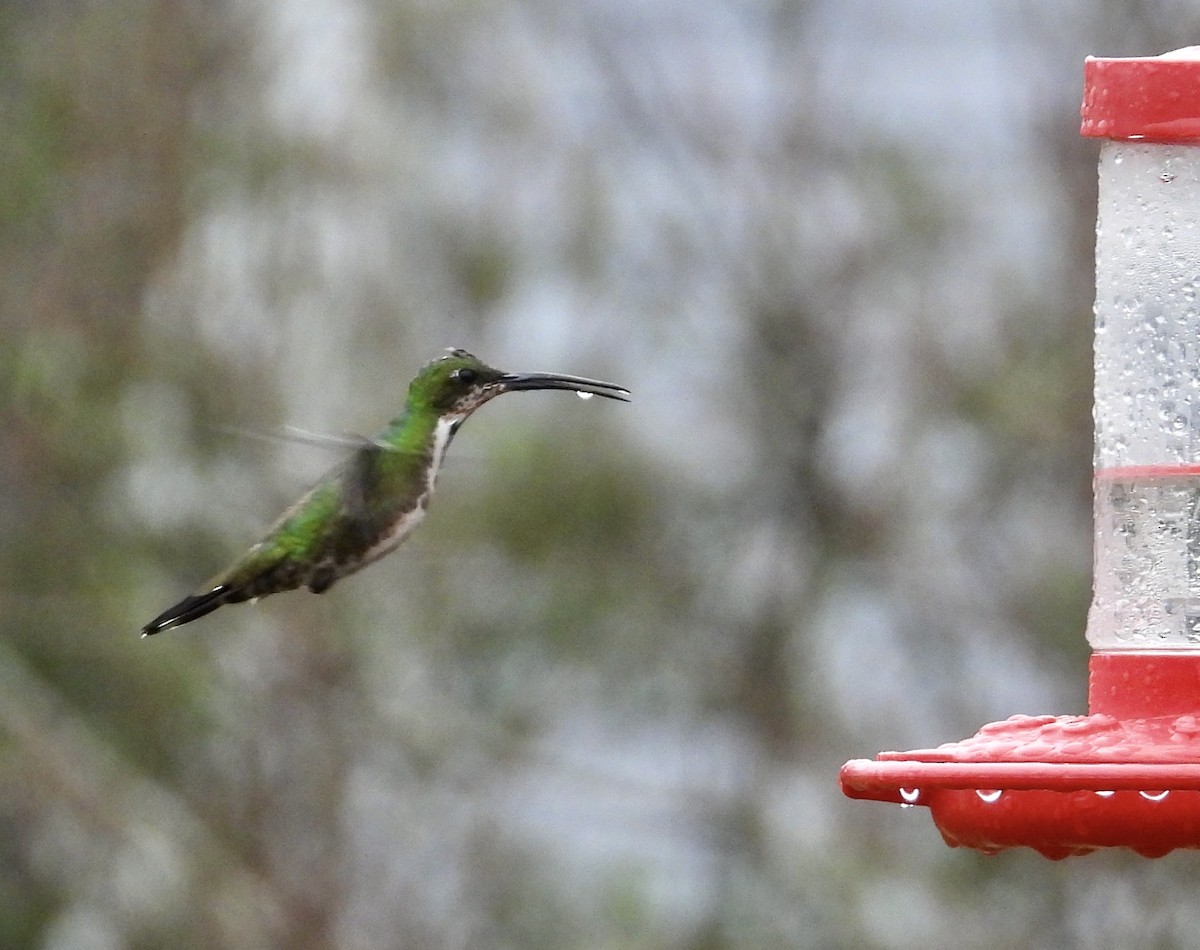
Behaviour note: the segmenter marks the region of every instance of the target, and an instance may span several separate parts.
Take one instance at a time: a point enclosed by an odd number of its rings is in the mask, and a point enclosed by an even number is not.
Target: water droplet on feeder
[[[999,800],[1003,793],[1001,789],[989,790],[980,789],[975,792],[981,800],[986,803],[994,803]]]
[[[589,392],[583,392],[581,391],[576,393],[579,398],[583,400],[588,400],[592,398],[594,394]]]
[[[1142,791],[1138,793],[1147,800],[1156,802],[1164,800],[1169,794],[1169,790],[1158,792],[1154,792]]]
[[[920,788],[911,789],[901,788],[899,790],[899,795],[904,802],[910,805],[916,803],[920,796]]]

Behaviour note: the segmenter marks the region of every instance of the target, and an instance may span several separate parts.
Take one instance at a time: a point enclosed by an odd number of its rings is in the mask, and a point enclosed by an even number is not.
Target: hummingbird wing
[[[368,500],[377,490],[379,483],[379,457],[386,447],[378,443],[365,440],[342,467],[341,474],[344,517],[352,524],[364,523],[370,516]]]
[[[263,442],[291,444],[301,444],[343,452],[347,450],[356,450],[364,446],[379,445],[376,441],[357,433],[334,434],[313,431],[290,425],[283,426],[280,430],[252,428],[228,425],[213,426],[214,431],[242,438]]]

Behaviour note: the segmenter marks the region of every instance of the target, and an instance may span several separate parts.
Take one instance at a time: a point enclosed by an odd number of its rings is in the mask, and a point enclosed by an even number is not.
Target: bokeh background
[[[1084,713],[1090,546],[1092,260],[1097,146],[1077,136],[1084,55],[1153,55],[1200,38],[1200,19],[1191,4],[1138,2],[512,0],[11,0],[0,6],[0,939],[9,948],[383,948],[1184,947],[1200,932],[1196,858],[1103,853],[1055,864],[1026,851],[990,857],[946,848],[924,812],[850,801],[835,786],[843,760],[961,738],[1011,713]],[[397,554],[319,597],[300,592],[228,610],[146,642],[137,628],[221,567],[335,459],[324,448],[249,437],[291,425],[323,433],[372,432],[399,411],[409,376],[452,344],[504,368],[596,375],[631,387],[632,406],[547,393],[506,397],[482,410],[458,436],[426,526]]]

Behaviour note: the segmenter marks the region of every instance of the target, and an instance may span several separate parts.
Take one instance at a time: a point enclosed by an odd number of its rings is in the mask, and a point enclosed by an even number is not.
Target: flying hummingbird
[[[277,520],[265,536],[195,594],[185,598],[142,627],[143,637],[193,621],[223,606],[305,586],[314,593],[322,593],[339,580],[391,552],[413,531],[424,517],[446,449],[464,420],[480,406],[500,394],[513,391],[555,389],[577,391],[584,399],[594,395],[629,402],[629,391],[614,384],[559,374],[512,374],[493,368],[462,349],[450,349],[447,355],[424,366],[409,385],[404,411],[373,439],[361,439],[347,460],[331,471]]]

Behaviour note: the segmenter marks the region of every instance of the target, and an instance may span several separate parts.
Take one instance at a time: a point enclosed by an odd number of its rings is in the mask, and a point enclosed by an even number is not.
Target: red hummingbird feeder
[[[926,806],[947,844],[989,852],[1025,845],[1054,860],[1107,847],[1126,847],[1153,858],[1179,848],[1200,848],[1200,46],[1152,58],[1086,60],[1081,134],[1100,139],[1095,318],[1094,595],[1088,618],[1089,716],[1018,716],[985,726],[972,738],[931,749],[882,753],[874,760],[851,760],[839,771],[842,791],[853,798]]]

